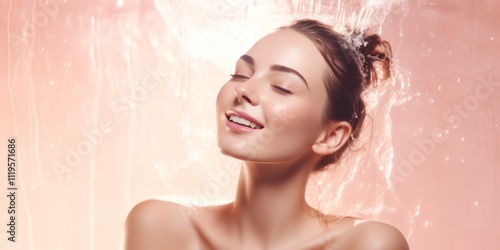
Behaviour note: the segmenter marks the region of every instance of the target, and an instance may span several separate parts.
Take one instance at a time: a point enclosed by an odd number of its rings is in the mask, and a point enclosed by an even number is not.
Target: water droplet
[[[479,202],[477,201],[475,201],[474,204],[476,206],[478,206]]]
[[[431,99],[430,98],[429,103],[433,104],[431,103],[434,103],[434,99]]]
[[[107,127],[107,128],[103,130],[103,133],[108,134],[112,131],[111,128]]]
[[[449,161],[449,156],[445,156],[444,160],[445,158],[445,161]]]
[[[424,227],[426,227],[426,228],[430,226],[431,224],[431,222],[426,220],[424,223]]]
[[[490,37],[490,41],[494,41],[494,37]]]
[[[421,205],[417,205],[416,208],[415,216],[418,216],[420,212],[421,208]]]
[[[460,140],[463,142],[464,142],[465,138],[463,137],[462,136]]]
[[[458,77],[457,82],[460,82],[460,78],[459,79]]]
[[[54,82],[52,79],[49,83],[50,87],[51,86],[55,83]]]
[[[442,86],[441,88],[441,85],[438,85],[438,90],[441,90]]]
[[[462,159],[461,161],[462,165],[465,161],[465,159]]]

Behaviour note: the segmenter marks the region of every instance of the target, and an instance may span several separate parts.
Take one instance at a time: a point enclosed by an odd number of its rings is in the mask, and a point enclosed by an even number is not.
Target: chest
[[[236,249],[245,250],[255,249],[282,250],[288,250],[292,249],[301,250],[320,250],[324,249],[333,250],[341,250],[341,242],[342,242],[345,230],[344,228],[334,228],[312,234],[307,234],[299,235],[296,237],[291,237],[277,245],[267,247],[257,244],[257,242],[250,240],[242,241],[232,232],[230,232],[218,225],[210,224],[195,225],[193,241],[194,245],[193,250],[232,250]]]

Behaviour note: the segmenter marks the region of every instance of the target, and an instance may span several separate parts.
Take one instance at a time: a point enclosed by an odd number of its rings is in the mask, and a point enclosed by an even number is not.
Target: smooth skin
[[[218,144],[223,154],[243,160],[234,202],[220,206],[196,207],[175,203],[171,201],[149,200],[140,203],[133,208],[126,219],[123,247],[128,250],[179,249],[277,249],[388,250],[409,250],[408,245],[404,236],[394,227],[381,222],[360,220],[352,217],[323,216],[305,201],[306,184],[314,166],[323,156],[337,151],[349,138],[352,129],[346,121],[322,123],[322,116],[327,100],[323,77],[327,65],[313,43],[305,36],[292,30],[287,29],[274,32],[258,41],[248,52],[237,61],[234,76],[221,89],[217,97],[217,114]],[[263,128],[247,133],[236,133],[226,127],[226,113],[229,109],[247,112],[262,124]]]

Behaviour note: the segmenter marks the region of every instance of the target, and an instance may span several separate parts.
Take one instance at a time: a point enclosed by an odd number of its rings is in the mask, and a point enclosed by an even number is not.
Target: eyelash
[[[273,86],[274,88],[284,93],[288,94],[292,94],[292,92],[284,88],[274,85]],[[249,79],[248,77],[240,75],[235,74],[231,74],[229,75],[233,78],[240,79]]]
[[[235,74],[231,74],[229,75],[233,78],[244,79],[248,79],[250,78],[240,75]]]
[[[275,85],[273,85],[273,87],[284,93],[288,94],[292,94],[292,92],[288,90]]]

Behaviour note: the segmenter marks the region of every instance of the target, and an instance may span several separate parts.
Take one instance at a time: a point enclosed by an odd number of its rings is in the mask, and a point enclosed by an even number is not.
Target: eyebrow
[[[303,76],[300,73],[293,69],[282,65],[275,64],[271,66],[270,69],[274,71],[278,71],[287,73],[291,73],[296,75],[301,78],[306,85],[309,90],[308,82],[307,84],[307,82]],[[245,54],[239,58],[246,62],[252,66],[256,66],[255,65],[254,59],[250,56]]]

